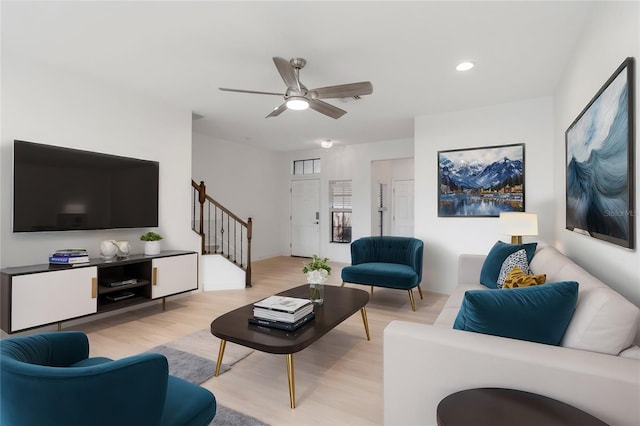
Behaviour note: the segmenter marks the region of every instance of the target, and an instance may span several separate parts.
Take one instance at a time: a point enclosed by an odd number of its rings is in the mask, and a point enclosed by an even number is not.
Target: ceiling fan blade
[[[342,116],[348,112],[346,111],[322,101],[315,99],[307,99],[310,108],[316,111],[335,119],[342,117]]]
[[[313,93],[314,91],[317,94],[316,99],[336,98],[343,98],[367,95],[371,94],[374,91],[371,82],[365,81],[367,82],[362,82],[339,85],[325,87],[313,89],[309,92]]]
[[[274,109],[271,113],[264,118],[275,117],[279,115],[287,109],[286,102],[275,108]]]
[[[284,94],[282,93],[269,92],[257,91],[239,89],[221,88],[218,89],[222,91],[233,92],[245,93],[256,94],[273,95],[284,96]]]
[[[296,73],[294,68],[289,61],[281,57],[272,57],[278,71],[288,88],[296,88],[300,94],[301,91],[299,82],[296,76]]]

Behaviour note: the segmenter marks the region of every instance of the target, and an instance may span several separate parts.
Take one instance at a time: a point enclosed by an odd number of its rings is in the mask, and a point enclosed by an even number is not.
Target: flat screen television
[[[61,231],[153,227],[158,227],[159,162],[143,160],[23,141],[14,140],[13,232]]]

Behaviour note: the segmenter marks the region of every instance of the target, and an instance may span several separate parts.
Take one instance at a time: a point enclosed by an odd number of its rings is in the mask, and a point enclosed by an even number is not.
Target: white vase
[[[129,241],[118,241],[114,244],[116,244],[118,250],[117,255],[118,258],[126,258],[129,256],[130,250],[130,245]]]
[[[113,260],[116,256],[118,252],[118,247],[114,240],[105,240],[100,243],[100,252],[102,259],[109,261],[109,260]]]
[[[147,255],[155,255],[160,254],[160,241],[145,241],[144,248],[144,254]]]

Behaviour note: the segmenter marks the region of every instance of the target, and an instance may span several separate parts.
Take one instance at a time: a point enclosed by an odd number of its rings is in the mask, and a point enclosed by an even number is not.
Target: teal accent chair
[[[415,311],[415,304],[412,289],[417,287],[421,300],[423,296],[421,287],[424,243],[419,239],[408,237],[383,236],[381,237],[364,237],[351,242],[351,266],[344,267],[341,272],[342,286],[348,283],[370,285],[372,295],[374,286],[388,288],[408,290],[412,310]]]
[[[216,414],[216,400],[213,394],[204,388],[168,374],[168,360],[161,354],[146,353],[115,360],[101,357],[89,358],[89,343],[86,334],[79,332],[56,332],[0,340],[0,424],[15,426],[29,425],[102,426],[186,426],[207,426]]]

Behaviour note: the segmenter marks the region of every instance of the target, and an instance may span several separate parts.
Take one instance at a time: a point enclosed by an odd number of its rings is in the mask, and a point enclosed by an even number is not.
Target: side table
[[[540,395],[518,390],[495,388],[478,388],[457,392],[448,396],[441,401],[437,408],[437,426],[516,426],[564,426],[569,425],[592,426],[606,426],[607,424],[583,411],[565,403]]]

